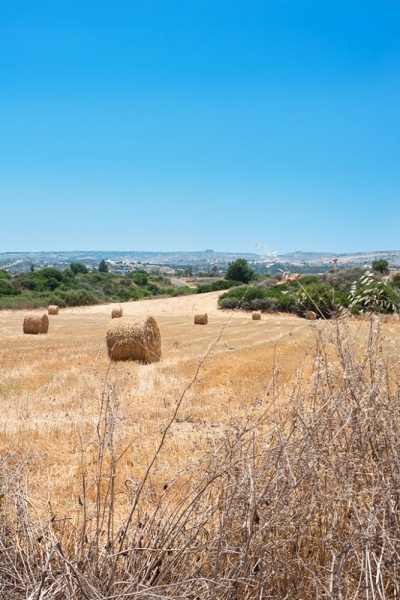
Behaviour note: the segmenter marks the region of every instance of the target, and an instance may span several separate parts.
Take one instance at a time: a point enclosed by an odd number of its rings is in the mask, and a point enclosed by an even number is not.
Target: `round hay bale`
[[[59,306],[55,305],[49,305],[48,308],[48,314],[51,315],[58,315],[59,311]]]
[[[257,311],[253,312],[252,313],[252,320],[261,320],[261,312]]]
[[[206,313],[202,314],[196,314],[194,317],[194,324],[199,324],[204,325],[208,324],[208,314]]]
[[[121,307],[117,307],[119,308],[113,308],[112,310],[111,317],[112,319],[117,318],[121,318],[123,315],[123,311]]]
[[[47,314],[39,315],[32,313],[25,316],[23,324],[23,330],[24,334],[44,334],[48,333],[49,321]]]
[[[106,335],[106,340],[109,357],[113,360],[137,360],[147,364],[161,360],[161,334],[156,320],[150,314],[145,316],[129,317],[121,317],[115,320],[112,320],[108,327]]]
[[[305,314],[305,318],[308,320],[316,320],[317,316],[315,312],[313,311],[307,311]]]

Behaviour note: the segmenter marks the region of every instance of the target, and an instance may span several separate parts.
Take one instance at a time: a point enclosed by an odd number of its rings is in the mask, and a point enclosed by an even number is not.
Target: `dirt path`
[[[155,298],[145,299],[133,302],[120,303],[125,316],[149,313],[156,317],[159,316],[180,316],[198,312],[206,312],[210,315],[216,316],[220,316],[225,312],[218,309],[217,301],[219,296],[222,292],[212,292],[210,293],[182,296],[163,298]],[[114,306],[120,306],[116,303],[114,304],[98,305],[86,307],[79,307],[63,309],[62,313],[73,313],[86,314],[105,313],[109,314]]]

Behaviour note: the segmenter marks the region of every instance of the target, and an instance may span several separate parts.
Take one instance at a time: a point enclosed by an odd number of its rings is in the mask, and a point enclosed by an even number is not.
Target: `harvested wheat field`
[[[165,465],[182,464],[198,443],[202,448],[211,434],[218,433],[220,426],[249,408],[256,398],[262,397],[270,381],[274,367],[276,381],[282,382],[290,376],[307,354],[310,327],[306,321],[286,315],[266,316],[262,322],[254,323],[250,314],[217,310],[218,292],[196,296],[149,300],[123,304],[124,316],[151,314],[157,319],[162,335],[163,359],[159,364],[145,365],[131,361],[110,364],[105,343],[105,334],[110,321],[110,306],[100,306],[64,309],[52,326],[47,336],[23,336],[21,327],[22,313],[18,311],[5,311],[0,314],[1,339],[0,350],[1,443],[4,450],[10,445],[32,452],[32,481],[41,482],[38,490],[31,486],[31,493],[47,500],[49,493],[54,497],[60,512],[76,510],[81,482],[76,474],[79,467],[79,436],[82,420],[88,433],[99,412],[99,402],[106,378],[109,386],[118,397],[120,418],[123,422],[123,444],[142,437],[146,441],[132,447],[126,456],[126,464],[135,463],[134,471],[147,463],[159,431],[164,427],[174,408],[177,400],[194,376],[199,363],[211,345],[221,336],[205,360],[196,381],[187,394],[178,415]],[[193,315],[200,309],[209,314],[208,328],[198,328],[193,323]]]
[[[399,361],[395,357],[400,337],[399,322],[351,321],[345,323],[313,322],[284,314],[264,314],[261,321],[253,321],[251,313],[217,310],[218,292],[193,296],[140,301],[122,304],[124,317],[152,314],[157,321],[162,337],[162,361],[150,364],[128,361],[109,362],[104,336],[110,321],[110,306],[63,309],[45,336],[27,336],[22,333],[23,314],[17,310],[0,312],[0,377],[2,478],[7,481],[5,507],[11,519],[7,531],[23,529],[26,538],[40,541],[28,548],[42,568],[33,572],[24,566],[18,543],[6,571],[9,588],[40,593],[44,564],[51,552],[62,574],[65,565],[75,563],[74,571],[48,578],[49,593],[42,598],[123,598],[128,597],[149,598],[143,587],[162,586],[164,597],[211,598],[312,598],[317,583],[321,592],[329,588],[332,541],[324,542],[340,529],[338,513],[352,511],[364,522],[370,464],[353,480],[346,462],[353,451],[359,461],[372,461],[369,442],[362,437],[368,425],[384,417],[381,394],[397,398]],[[350,574],[338,569],[342,598],[353,597],[364,562]],[[353,561],[362,553],[347,519],[341,534]],[[260,560],[270,572],[270,596],[261,592]],[[195,327],[193,318],[196,313],[208,313],[208,327]],[[230,583],[233,579],[249,578],[240,585],[236,596]],[[364,396],[378,408],[360,409]],[[397,597],[391,572],[388,597]],[[21,561],[21,576],[12,569],[12,561]],[[306,574],[302,569],[305,556],[313,565]],[[392,402],[390,412],[393,434],[395,416]],[[361,437],[356,451],[353,446],[359,431]],[[375,396],[368,392],[371,378]],[[380,495],[379,512],[385,502]],[[389,508],[393,499],[387,491]]]

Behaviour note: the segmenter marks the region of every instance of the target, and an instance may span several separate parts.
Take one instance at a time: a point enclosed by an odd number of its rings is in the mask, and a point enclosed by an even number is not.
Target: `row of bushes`
[[[117,301],[123,302],[147,297],[163,295],[180,295],[197,291],[189,288],[178,288],[172,285],[170,280],[162,276],[150,275],[145,272],[138,271],[122,276],[106,272],[91,272],[76,268],[77,263],[72,263],[71,268],[63,271],[50,267],[26,273],[19,273],[12,275],[4,270],[0,270],[0,308],[33,308],[45,306],[49,304],[56,304],[61,307],[89,305]]]
[[[386,314],[396,312],[400,305],[400,276],[395,278],[390,282],[383,281],[376,275],[360,270],[349,269],[340,273],[320,276],[306,276],[297,281],[277,286],[278,278],[270,278],[252,285],[236,287],[221,295],[219,299],[219,307],[227,309],[240,308],[244,310],[259,310],[269,312],[279,311],[295,313],[301,315],[310,310],[315,311],[319,317],[328,318],[346,309],[355,314],[368,310],[372,310]],[[356,278],[352,279],[355,274]]]
[[[203,284],[199,285],[196,291],[198,293],[204,293],[216,291],[226,290],[241,285],[241,282],[236,281],[232,280],[220,279],[208,284]]]

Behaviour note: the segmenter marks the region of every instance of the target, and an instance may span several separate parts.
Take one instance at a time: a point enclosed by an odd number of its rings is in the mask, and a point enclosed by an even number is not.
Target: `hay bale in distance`
[[[202,314],[196,314],[194,317],[194,324],[199,324],[204,325],[208,324],[208,314],[206,313]]]
[[[49,322],[48,316],[46,314],[40,315],[32,313],[25,316],[23,324],[23,330],[24,334],[45,334],[48,332]]]
[[[111,321],[108,327],[106,335],[106,340],[109,357],[114,360],[136,360],[145,363],[150,363],[159,361],[161,357],[161,334],[156,320],[150,315],[133,317],[121,317]]]
[[[111,317],[112,319],[117,318],[121,318],[123,315],[123,311],[121,307],[117,307],[119,308],[113,308],[112,310]]]
[[[305,314],[305,318],[308,320],[316,320],[317,316],[315,312],[313,311],[307,311]]]
[[[48,314],[51,315],[58,315],[59,311],[59,307],[56,305],[49,305],[48,308]]]
[[[261,312],[257,311],[253,311],[255,312],[252,312],[252,320],[261,320]]]

